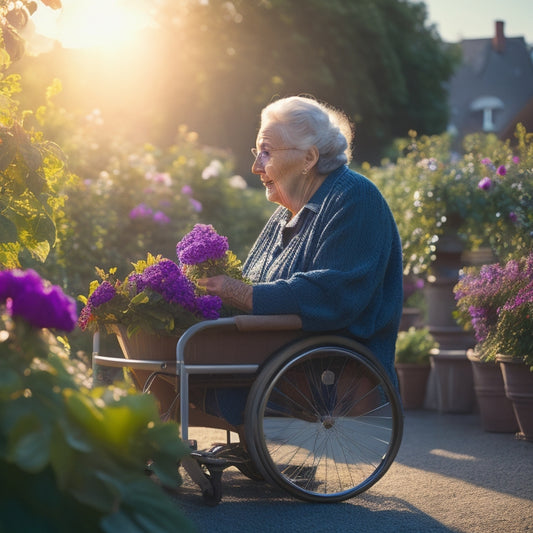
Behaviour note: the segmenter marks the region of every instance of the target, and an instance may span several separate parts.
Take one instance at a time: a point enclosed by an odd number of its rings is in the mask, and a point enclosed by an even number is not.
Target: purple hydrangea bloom
[[[54,328],[70,332],[75,327],[77,320],[76,304],[73,298],[64,294],[59,286],[45,284],[38,274],[32,268],[25,271],[16,269],[14,270],[0,272],[0,301],[5,301],[9,313],[14,316],[19,316],[36,328]]]
[[[488,190],[491,188],[492,184],[492,182],[490,178],[489,177],[485,177],[481,179],[478,184],[478,188],[482,190]]]
[[[218,235],[212,225],[198,224],[176,245],[176,251],[179,261],[183,264],[198,264],[208,260],[215,260],[223,258],[228,250],[228,241],[226,237]]]

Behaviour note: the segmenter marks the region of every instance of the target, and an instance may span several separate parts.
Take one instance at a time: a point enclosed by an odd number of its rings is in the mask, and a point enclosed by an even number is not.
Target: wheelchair
[[[162,416],[180,423],[180,437],[191,446],[191,453],[179,463],[200,488],[206,504],[216,506],[222,499],[222,472],[232,465],[252,479],[265,481],[299,499],[310,502],[339,502],[353,497],[368,489],[385,474],[393,462],[400,447],[403,429],[403,412],[398,393],[381,364],[370,351],[354,339],[335,333],[311,333],[302,331],[300,317],[293,315],[260,316],[243,315],[199,322],[174,339],[176,355],[162,357],[156,348],[147,347],[142,358],[128,360],[124,346],[125,336],[119,342],[124,354],[118,358],[99,354],[100,339],[98,331],[93,337],[93,368],[124,367],[131,371],[140,390],[156,395]],[[207,413],[202,403],[194,400],[207,387],[216,389],[245,387],[249,391],[244,411],[244,429],[232,425],[223,418]],[[189,441],[189,426],[227,430],[228,446],[216,446],[210,450],[196,450],[194,441]],[[230,432],[237,432],[248,455],[248,460],[231,456]]]

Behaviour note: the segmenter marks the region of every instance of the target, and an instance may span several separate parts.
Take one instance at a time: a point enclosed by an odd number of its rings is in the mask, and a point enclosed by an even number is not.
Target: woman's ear
[[[306,157],[305,159],[307,164],[306,167],[310,169],[311,168],[316,164],[319,158],[319,152],[317,147],[313,145],[313,146],[308,149],[306,153]]]

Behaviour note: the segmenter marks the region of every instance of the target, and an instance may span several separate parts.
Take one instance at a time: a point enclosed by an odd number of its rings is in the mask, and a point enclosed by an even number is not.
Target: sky
[[[505,21],[504,34],[508,37],[524,37],[527,43],[533,45],[533,0],[423,0],[428,10],[428,21],[435,24],[442,39],[446,42],[457,42],[463,39],[485,38],[493,36],[496,19]]]

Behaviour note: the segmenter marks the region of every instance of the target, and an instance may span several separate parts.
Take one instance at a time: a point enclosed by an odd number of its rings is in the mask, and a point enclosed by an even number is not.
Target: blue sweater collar
[[[323,201],[327,196],[332,188],[336,179],[344,174],[349,171],[348,167],[345,165],[341,166],[329,174],[321,185],[304,207],[316,213],[318,212]]]

